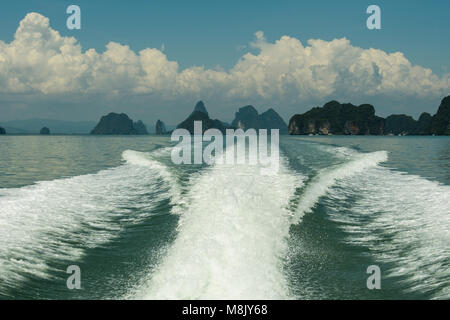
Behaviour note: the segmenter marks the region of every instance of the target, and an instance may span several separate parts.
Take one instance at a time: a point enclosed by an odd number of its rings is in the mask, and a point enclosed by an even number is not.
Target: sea
[[[255,164],[228,165],[224,164],[174,164],[170,156],[174,145],[169,136],[48,136],[0,135],[0,299],[312,299],[450,299],[450,137],[311,136],[280,136],[280,165],[277,173],[265,176]],[[80,288],[69,288],[72,266],[78,267]],[[374,265],[379,271],[379,288],[368,287]]]

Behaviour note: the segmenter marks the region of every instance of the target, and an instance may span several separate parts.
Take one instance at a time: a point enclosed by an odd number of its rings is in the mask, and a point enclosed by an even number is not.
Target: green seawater
[[[0,299],[253,299],[450,299],[450,137],[280,136],[281,168],[277,175],[266,177],[250,165],[176,165],[171,160],[172,143],[169,136],[0,136]],[[68,290],[66,267],[77,265],[81,271],[81,289]],[[367,267],[377,265],[381,271],[381,290],[367,289]]]

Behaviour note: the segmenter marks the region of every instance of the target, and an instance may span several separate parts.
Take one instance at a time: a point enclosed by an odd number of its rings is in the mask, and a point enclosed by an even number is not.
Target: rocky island
[[[186,129],[192,134],[194,134],[194,121],[202,121],[202,130],[203,132],[207,130],[212,128],[220,130],[223,134],[228,127],[226,124],[219,120],[215,119],[214,120],[210,118],[207,111],[203,101],[199,101],[195,106],[193,111],[186,120],[185,120],[178,125],[177,128]]]
[[[250,105],[239,108],[238,112],[235,113],[235,118],[232,122],[231,125],[225,122],[215,119],[214,120],[210,118],[203,101],[199,101],[195,106],[193,111],[188,118],[178,125],[177,128],[183,128],[187,130],[192,134],[194,129],[194,121],[202,121],[202,130],[205,131],[212,128],[218,129],[223,133],[225,133],[226,129],[242,129],[245,131],[249,129],[279,129],[281,134],[287,134],[288,130],[287,126],[283,119],[278,114],[275,110],[271,108],[262,114],[258,114],[257,110],[252,106]]]
[[[147,135],[148,133],[147,129],[144,123],[140,120],[137,120],[139,121],[133,123],[133,125],[137,132],[137,134],[142,135]]]
[[[43,127],[40,131],[40,135],[49,135],[50,133],[50,129],[47,127]]]
[[[134,122],[127,115],[123,113],[119,114],[115,113],[110,113],[107,115],[102,117],[100,121],[96,126],[91,132],[92,135],[135,135],[148,134],[146,127],[142,121]]]
[[[6,130],[2,127],[0,127],[0,135],[5,135],[6,134]]]
[[[289,126],[289,133],[292,135],[304,135],[313,134],[328,135],[330,134],[343,135],[450,135],[450,95],[442,100],[441,104],[438,109],[437,113],[433,116],[426,112],[422,113],[417,121],[410,116],[404,114],[390,115],[385,119],[375,115],[375,110],[373,106],[368,104],[357,106],[350,103],[342,104],[336,101],[331,101],[327,103],[322,107],[316,107],[302,114],[295,115],[290,119]]]
[[[331,134],[362,135],[369,134],[376,135],[380,135],[384,134],[384,119],[375,115],[375,110],[373,106],[368,104],[357,106],[349,103],[345,104],[341,104],[335,100],[327,103],[322,107],[316,107],[305,113],[300,115],[295,115],[290,119],[289,126],[289,133],[294,135],[311,134],[322,134],[326,135]]]
[[[167,134],[167,130],[165,125],[162,121],[158,119],[155,126],[155,131],[156,135],[162,135]]]
[[[231,125],[234,127],[239,128],[245,130],[252,128],[257,130],[260,129],[279,129],[280,134],[288,134],[288,127],[284,121],[274,109],[270,108],[265,112],[259,115],[256,109],[252,105],[248,105],[239,109],[235,114],[235,118]]]

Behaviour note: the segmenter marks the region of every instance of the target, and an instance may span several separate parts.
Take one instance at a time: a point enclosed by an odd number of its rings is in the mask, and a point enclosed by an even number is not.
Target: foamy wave
[[[354,157],[354,156],[358,156],[360,153],[356,150],[345,147],[341,147],[328,145],[317,145],[317,149],[318,148],[327,152],[333,155],[338,158],[345,159],[350,159]]]
[[[289,298],[289,292],[283,269],[283,259],[286,253],[290,222],[290,213],[287,207],[296,189],[302,182],[302,178],[291,173],[282,165],[278,174],[269,176],[260,174],[260,166],[252,165],[223,165],[217,164],[205,171],[192,182],[187,198],[187,208],[180,218],[178,236],[154,273],[149,275],[149,279],[137,291],[130,294],[131,298],[158,299],[280,299]]]
[[[86,249],[100,245],[111,239],[120,231],[124,223],[136,223],[150,214],[156,203],[170,196],[171,185],[165,186],[157,181],[166,178],[165,167],[155,161],[150,161],[144,166],[140,166],[128,164],[91,174],[69,178],[42,182],[27,187],[8,189],[0,189],[0,236],[1,240],[0,253],[0,295],[7,287],[13,287],[30,277],[49,278],[55,261],[70,261],[75,262],[82,257]],[[137,158],[140,156],[128,150],[124,155]],[[154,194],[151,199],[147,196],[150,189]],[[65,270],[54,270],[60,272],[65,272]]]
[[[416,176],[381,168],[373,168],[364,173],[342,181],[330,195],[338,204],[347,194],[358,195],[359,199],[352,208],[350,213],[343,216],[338,207],[334,207],[332,218],[342,223],[344,229],[349,235],[349,242],[368,247],[373,255],[376,261],[384,262],[394,266],[388,270],[382,270],[384,276],[399,277],[406,291],[425,293],[437,299],[450,299],[450,249],[449,245],[450,233],[450,186],[444,185]],[[365,217],[364,223],[360,223],[361,217]]]
[[[180,213],[182,209],[183,201],[180,188],[177,180],[174,175],[167,166],[163,164],[159,161],[154,158],[157,156],[166,156],[170,154],[171,148],[162,148],[155,151],[150,154],[148,153],[131,150],[126,150],[122,153],[122,157],[128,164],[147,167],[157,171],[158,175],[164,179],[164,181],[170,185],[170,195],[172,207],[172,213]]]
[[[345,148],[336,148],[338,153],[348,155],[352,154],[352,158],[348,162],[324,169],[305,186],[305,189],[299,200],[298,206],[294,216],[294,223],[298,223],[305,213],[310,212],[321,197],[327,194],[332,186],[335,185],[338,180],[354,175],[367,169],[374,167],[383,162],[387,161],[388,156],[386,151],[380,151],[369,153],[356,153],[350,152]],[[331,152],[334,149],[330,149]]]

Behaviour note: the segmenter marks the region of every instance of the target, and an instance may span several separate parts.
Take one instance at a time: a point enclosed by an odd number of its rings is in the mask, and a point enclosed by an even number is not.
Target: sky
[[[185,118],[199,98],[204,100],[211,116],[230,122],[239,106],[252,104],[261,112],[273,106],[287,122],[291,116],[332,100],[357,104],[372,103],[380,116],[403,112],[416,117],[424,111],[434,114],[442,98],[450,93],[450,26],[448,22],[449,0],[410,1],[364,1],[358,0],[336,1],[265,1],[169,1],[112,1],[27,0],[0,4],[0,121],[34,118],[93,120],[110,111],[123,112],[150,124],[160,118],[168,124],[176,124]],[[376,3],[381,9],[381,30],[370,30],[366,27],[367,7]],[[76,3],[81,9],[81,30],[68,30],[66,7]]]

